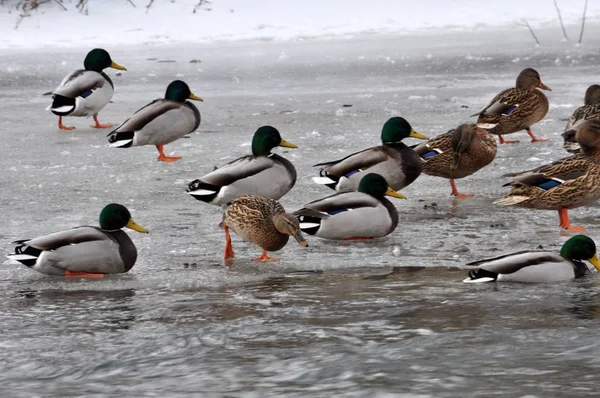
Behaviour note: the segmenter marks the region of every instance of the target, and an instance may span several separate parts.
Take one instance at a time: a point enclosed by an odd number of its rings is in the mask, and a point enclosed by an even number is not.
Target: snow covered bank
[[[67,12],[56,4],[45,4],[15,27],[19,17],[18,11],[5,5],[0,10],[0,48],[31,48],[44,46],[81,47],[104,45],[160,44],[241,40],[285,40],[332,37],[361,34],[406,34],[441,33],[450,30],[478,31],[502,27],[513,26],[517,29],[526,29],[515,24],[525,18],[534,27],[555,27],[560,29],[555,9],[551,0],[505,0],[501,2],[482,2],[478,0],[422,0],[415,2],[400,0],[213,0],[193,13],[197,0],[156,0],[147,13],[146,6],[149,0],[131,0],[135,7],[125,0],[89,0],[89,12],[86,16],[75,9],[75,0],[65,0]],[[558,1],[571,38],[577,37],[585,0]],[[589,2],[587,23],[592,26],[600,21],[600,3]]]

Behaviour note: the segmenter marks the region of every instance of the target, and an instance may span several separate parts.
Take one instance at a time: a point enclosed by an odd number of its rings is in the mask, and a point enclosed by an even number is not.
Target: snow
[[[301,40],[370,34],[436,34],[450,31],[477,31],[501,28],[508,29],[526,29],[515,24],[524,18],[534,27],[559,27],[555,8],[549,0],[522,1],[518,0],[506,0],[500,3],[483,3],[478,0],[424,0],[416,2],[381,0],[305,0],[301,1],[263,0],[215,0],[192,13],[199,0],[157,0],[146,13],[147,0],[132,0],[136,7],[124,0],[91,0],[87,16],[75,9],[75,0],[65,0],[66,11],[54,3],[43,5],[29,17],[23,19],[15,30],[20,14],[6,3],[0,7],[0,48],[77,47],[152,44],[189,43],[244,40]],[[578,36],[584,0],[559,1],[563,19],[571,36]],[[600,3],[589,2],[587,24],[596,24],[600,15]]]

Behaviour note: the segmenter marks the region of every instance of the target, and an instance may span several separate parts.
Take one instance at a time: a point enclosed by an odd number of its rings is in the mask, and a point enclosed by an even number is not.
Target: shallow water
[[[463,263],[513,250],[542,247],[558,250],[567,237],[559,232],[556,213],[494,207],[491,202],[505,193],[503,173],[525,169],[565,156],[560,138],[566,119],[581,102],[587,85],[600,81],[593,43],[577,49],[563,44],[535,49],[518,40],[510,48],[490,47],[470,36],[456,39],[360,38],[332,42],[248,43],[186,48],[130,48],[112,51],[113,59],[130,70],[114,78],[116,95],[99,119],[118,123],[153,98],[161,96],[169,80],[181,77],[205,102],[198,105],[204,118],[197,133],[167,146],[166,153],[184,157],[173,164],[155,162],[155,148],[107,149],[105,131],[90,130],[88,119],[66,119],[77,131],[57,131],[55,118],[43,111],[50,99],[40,95],[56,86],[64,74],[80,64],[83,52],[5,52],[0,88],[0,134],[4,143],[0,165],[5,189],[0,191],[3,214],[0,238],[9,253],[11,241],[97,221],[98,212],[108,201],[127,204],[137,222],[152,231],[148,236],[129,232],[139,251],[138,263],[128,275],[96,280],[50,278],[6,261],[0,271],[1,320],[0,390],[7,396],[42,396],[118,395],[160,396],[202,392],[207,396],[402,396],[406,397],[503,396],[596,396],[599,351],[595,334],[598,327],[600,279],[596,274],[578,281],[541,285],[464,285]],[[524,132],[514,135],[522,144],[499,147],[497,158],[489,167],[456,183],[461,191],[477,195],[465,201],[453,200],[446,180],[423,175],[404,191],[407,201],[395,201],[402,222],[388,238],[366,243],[341,243],[310,239],[308,249],[292,242],[278,254],[280,264],[253,264],[258,248],[234,238],[236,262],[230,270],[222,266],[223,234],[217,226],[221,212],[184,194],[186,183],[249,151],[250,136],[259,125],[272,124],[300,148],[279,151],[296,165],[299,177],[295,188],[280,201],[289,211],[331,192],[312,183],[312,163],[341,157],[378,142],[381,125],[391,116],[405,116],[419,132],[433,137],[466,121],[497,92],[511,85],[520,70],[529,66],[537,68],[548,86],[551,111],[533,130],[550,142],[530,145]],[[572,223],[586,225],[590,237],[597,238],[596,205],[571,211]]]

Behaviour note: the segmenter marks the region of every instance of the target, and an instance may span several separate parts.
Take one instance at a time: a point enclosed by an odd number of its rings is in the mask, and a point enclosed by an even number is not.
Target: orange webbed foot
[[[280,259],[278,258],[269,257],[267,254],[268,253],[264,250],[261,256],[257,258],[252,259],[252,261],[259,262],[280,261]]]
[[[177,161],[181,159],[181,157],[174,157],[164,156],[160,156],[156,159],[159,161],[168,162],[173,162]]]
[[[73,130],[76,128],[73,126],[67,126],[63,125],[62,120],[62,116],[59,116],[58,123],[58,125],[59,129],[64,130]]]
[[[468,194],[456,193],[452,193],[451,195],[463,200],[468,198],[473,197],[473,194]]]
[[[97,116],[93,116],[93,117],[95,124],[90,126],[93,128],[109,128],[113,126],[111,123],[101,124],[98,119]]]
[[[79,277],[98,278],[102,278],[106,275],[104,274],[97,273],[79,272],[74,272],[66,270],[64,272],[65,276],[70,277]]]

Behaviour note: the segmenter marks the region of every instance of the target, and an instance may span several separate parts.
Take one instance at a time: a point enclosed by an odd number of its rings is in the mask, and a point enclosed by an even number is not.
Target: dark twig
[[[128,4],[129,2],[135,9],[136,6],[133,2],[132,0],[127,0]]]
[[[202,8],[201,7],[212,3],[211,2],[210,0],[199,0],[198,4],[194,7],[193,12],[194,13],[198,12],[196,11]],[[211,9],[206,9],[209,10]]]
[[[540,43],[538,39],[530,25],[527,21],[523,19],[521,23],[518,23],[519,25],[524,26],[528,28],[535,41],[538,46],[540,45]]]
[[[578,44],[581,44],[584,32],[585,22],[586,18],[586,14],[588,2],[589,1],[585,0],[581,27]]]
[[[67,8],[63,5],[61,0],[53,0],[65,11],[67,11]]]
[[[150,0],[146,7],[146,13],[148,13],[155,0]]]
[[[566,31],[562,18],[560,10],[556,0],[554,0],[554,4],[557,12],[560,24],[562,29],[563,35],[566,41],[568,41],[568,37]]]

